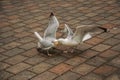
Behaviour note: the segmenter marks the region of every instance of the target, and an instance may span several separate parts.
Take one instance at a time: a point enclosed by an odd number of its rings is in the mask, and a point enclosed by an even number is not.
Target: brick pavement
[[[0,56],[0,80],[120,80],[120,7],[120,1],[118,0],[56,0],[52,1],[48,0],[0,0]],[[91,39],[80,45],[76,48],[76,52],[67,54],[63,53],[57,54],[51,57],[46,56],[41,53],[36,52],[36,43],[37,41],[33,33],[35,31],[39,31],[42,35],[47,25],[48,21],[48,17],[51,11],[54,11],[60,23],[60,29],[64,29],[63,28],[64,23],[68,23],[74,30],[76,26],[83,24],[96,24],[109,29],[111,30],[107,33],[103,33],[103,31],[96,35]],[[58,31],[60,33],[56,33],[60,36],[62,34]],[[117,29],[111,29],[114,28],[117,27]]]

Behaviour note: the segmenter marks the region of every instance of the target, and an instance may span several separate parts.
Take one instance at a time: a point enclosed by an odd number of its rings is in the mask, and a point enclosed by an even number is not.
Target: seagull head
[[[51,42],[55,45],[53,46],[58,46],[59,45],[59,41],[58,40],[55,40]]]

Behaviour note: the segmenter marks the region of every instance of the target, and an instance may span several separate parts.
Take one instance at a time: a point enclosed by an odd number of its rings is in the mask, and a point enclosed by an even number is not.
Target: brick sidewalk
[[[0,3],[0,53],[0,80],[120,80],[120,4],[119,0],[53,0],[17,0],[1,0]],[[74,30],[77,25],[86,24],[95,24],[108,28],[110,28],[110,32],[106,33],[101,32],[101,33],[95,36],[91,39],[80,45],[76,47],[77,53],[71,54],[66,54],[64,53],[58,54],[52,57],[49,57],[37,52],[36,49],[36,43],[37,41],[33,33],[35,31],[39,31],[42,35],[44,31],[47,26],[48,21],[48,17],[50,13],[50,8],[53,10],[57,17],[61,25],[60,24],[60,29],[64,29],[63,28],[64,23],[68,23]],[[111,29],[111,27],[117,27],[117,29]],[[61,35],[60,31],[58,31],[57,35]]]

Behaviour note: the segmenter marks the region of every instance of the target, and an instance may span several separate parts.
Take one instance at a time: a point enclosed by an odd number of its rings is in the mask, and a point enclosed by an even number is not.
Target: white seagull
[[[57,40],[58,44],[60,44],[66,46],[74,46],[79,45],[79,44],[84,42],[84,41],[89,39],[93,37],[91,36],[93,35],[89,34],[93,32],[96,31],[97,27],[98,28],[102,29],[106,31],[104,28],[98,27],[95,25],[83,25],[76,27],[76,30],[74,34],[73,32],[68,25],[65,24],[65,27],[64,32],[67,32],[67,37],[65,38],[60,38]],[[56,42],[55,40],[54,42]]]
[[[35,36],[37,37],[39,41],[38,42],[38,48],[40,48],[44,50],[47,50],[47,53],[50,57],[49,50],[49,49],[56,46],[57,44],[57,42],[52,43],[54,42],[52,41],[56,41],[56,32],[59,26],[59,23],[56,17],[52,12],[50,15],[50,18],[48,26],[44,33],[44,37],[43,38],[37,33],[39,32],[34,32]]]

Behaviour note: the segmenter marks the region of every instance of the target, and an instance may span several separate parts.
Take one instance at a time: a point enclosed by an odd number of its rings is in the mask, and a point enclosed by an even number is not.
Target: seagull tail
[[[85,41],[91,38],[92,37],[91,34],[87,33],[89,34],[87,34],[84,36],[82,41]]]
[[[35,35],[41,42],[42,38],[39,34],[38,32],[34,32]]]

